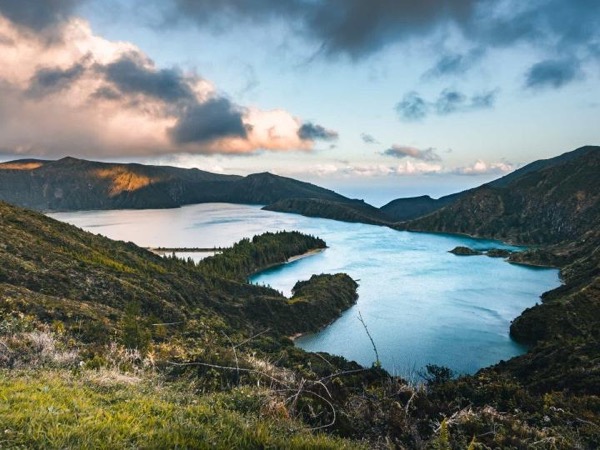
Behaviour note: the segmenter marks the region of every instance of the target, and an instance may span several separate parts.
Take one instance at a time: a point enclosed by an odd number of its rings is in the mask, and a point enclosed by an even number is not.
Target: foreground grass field
[[[343,449],[360,448],[356,444],[329,436],[314,433],[287,415],[285,407],[281,407],[268,391],[246,387],[219,393],[193,395],[193,386],[175,383],[164,384],[156,377],[139,377],[107,370],[84,370],[75,372],[63,370],[11,371],[3,370],[0,374],[0,416],[2,420],[0,434],[0,448],[89,448],[106,449],[147,448],[190,448],[199,449],[268,448]]]

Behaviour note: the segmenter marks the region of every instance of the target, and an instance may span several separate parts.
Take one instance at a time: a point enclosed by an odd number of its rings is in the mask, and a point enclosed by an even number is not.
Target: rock
[[[506,258],[510,256],[513,252],[509,250],[503,249],[499,249],[495,248],[487,251],[486,254],[487,256],[497,258]]]
[[[449,251],[449,252],[459,256],[467,256],[482,255],[482,252],[466,247],[462,246],[458,246],[453,249]]]

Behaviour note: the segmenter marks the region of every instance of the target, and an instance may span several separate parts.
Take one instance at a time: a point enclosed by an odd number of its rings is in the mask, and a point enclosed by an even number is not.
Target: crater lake
[[[52,217],[113,239],[133,242],[141,247],[198,248],[226,247],[242,239],[268,231],[295,230],[323,238],[329,246],[326,250],[262,272],[250,278],[252,283],[269,285],[289,296],[295,283],[309,278],[313,274],[346,272],[359,283],[357,304],[343,313],[341,317],[320,332],[298,338],[295,344],[309,351],[322,351],[340,355],[369,367],[375,360],[375,353],[365,329],[358,318],[360,312],[377,348],[382,366],[391,373],[412,378],[428,363],[447,366],[457,373],[473,373],[481,368],[523,353],[525,349],[509,337],[509,323],[525,309],[539,303],[541,294],[560,285],[558,270],[510,264],[502,259],[483,256],[457,256],[448,252],[458,245],[480,250],[492,248],[517,249],[499,242],[451,235],[403,232],[384,227],[304,217],[299,215],[262,211],[259,206],[227,204],[199,204],[176,209],[88,211],[48,214]],[[202,254],[187,253],[184,257],[201,258]]]

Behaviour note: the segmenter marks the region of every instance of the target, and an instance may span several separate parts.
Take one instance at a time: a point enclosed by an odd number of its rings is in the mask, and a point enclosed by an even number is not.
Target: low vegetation
[[[436,448],[597,448],[600,444],[597,321],[596,310],[598,265],[597,240],[591,239],[577,247],[546,248],[545,257],[572,261],[562,269],[566,284],[520,320],[541,316],[545,325],[538,328],[514,324],[514,330],[536,329],[529,339],[534,348],[529,354],[458,380],[444,367],[428,366],[422,371],[423,382],[416,386],[385,372],[375,363],[370,369],[331,355],[305,352],[295,347],[288,336],[321,328],[356,301],[356,283],[344,274],[318,275],[297,284],[290,299],[270,288],[247,284],[246,277],[254,271],[326,244],[322,240],[297,233],[272,233],[246,240],[201,264],[159,257],[132,244],[110,241],[34,213],[0,203],[0,447],[15,448]],[[511,258],[534,260],[536,252],[529,255],[515,254]]]

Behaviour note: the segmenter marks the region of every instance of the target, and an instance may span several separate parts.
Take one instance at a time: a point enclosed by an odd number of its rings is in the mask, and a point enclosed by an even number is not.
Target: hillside
[[[579,151],[567,158],[563,158],[550,165],[545,165],[537,170],[528,170],[517,177],[500,183],[484,185],[463,195],[453,203],[424,217],[406,222],[406,227],[411,230],[462,233],[524,244],[554,244],[567,240],[579,239],[587,232],[596,228],[600,218],[600,147],[589,147],[584,151]]]
[[[427,195],[416,197],[395,199],[380,208],[381,212],[390,217],[390,219],[396,222],[404,221],[423,216],[435,211],[452,202],[459,194],[455,194],[451,196],[442,197],[439,199],[434,199]]]
[[[307,183],[266,173],[255,174],[245,177],[215,174],[194,169],[183,169],[173,167],[132,164],[101,163],[67,157],[56,161],[32,160],[19,160],[0,164],[0,199],[24,207],[45,211],[103,209],[122,209],[171,208],[194,203],[221,202],[257,204],[269,204],[287,198],[317,198],[344,202],[348,199],[332,191]]]
[[[479,188],[475,188],[434,199],[428,196],[396,199],[381,207],[381,211],[387,215],[390,219],[396,222],[401,222],[419,218],[441,209],[463,198],[472,195]],[[598,151],[598,147],[590,146],[586,146],[552,158],[535,161],[520,168],[502,177],[484,185],[490,188],[505,188],[528,174],[538,172],[548,168],[557,167],[572,160],[579,158]]]

